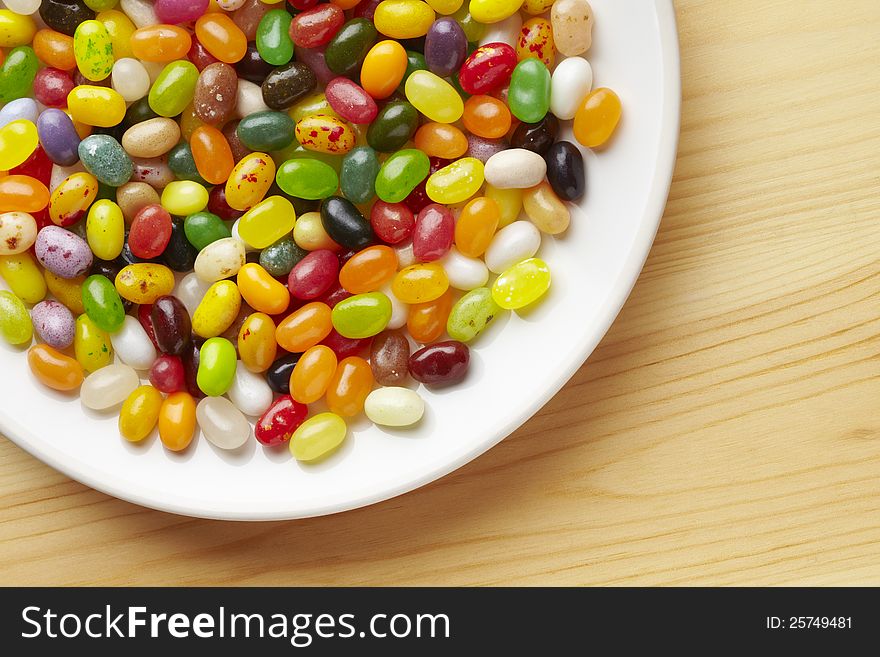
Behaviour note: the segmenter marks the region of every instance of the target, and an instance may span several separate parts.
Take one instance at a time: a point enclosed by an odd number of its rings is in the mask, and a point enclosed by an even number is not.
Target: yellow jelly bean
[[[95,19],[103,23],[110,37],[113,52],[113,56],[116,60],[128,57],[132,57],[133,53],[130,44],[131,37],[136,28],[132,21],[123,12],[116,10],[107,10],[99,13]]]
[[[326,412],[314,416],[308,419],[299,426],[293,434],[289,442],[289,448],[292,455],[299,461],[309,462],[318,460],[330,454],[344,441],[347,433],[347,427],[343,419],[338,414]]]
[[[98,81],[103,80],[109,76],[112,70],[114,62],[112,43],[110,35],[104,24],[96,20],[85,20],[77,26],[74,36],[74,53],[78,69],[85,78],[92,81]]]
[[[37,30],[36,24],[30,16],[20,15],[7,9],[2,9],[0,12],[0,47],[9,48],[30,44]]]
[[[234,210],[247,210],[261,201],[275,180],[276,167],[272,158],[267,153],[254,152],[241,159],[232,170],[226,183],[225,190],[226,201]]]
[[[175,284],[174,274],[169,268],[161,264],[147,263],[137,263],[124,267],[117,275],[115,281],[115,287],[120,296],[125,299],[137,304],[152,304],[160,297],[171,293]]]
[[[478,22],[487,24],[499,22],[509,17],[518,11],[523,4],[523,0],[470,0],[469,9],[470,15]]]
[[[499,306],[506,309],[519,309],[532,303],[545,294],[550,287],[551,277],[549,268],[543,260],[536,258],[530,258],[512,266],[499,275],[492,287],[492,297]]]
[[[197,335],[207,338],[218,336],[228,329],[235,320],[240,310],[241,302],[241,295],[235,283],[226,279],[215,283],[209,288],[193,315],[192,326],[193,330]]]
[[[82,299],[82,286],[86,278],[84,275],[71,279],[66,279],[59,276],[48,270],[44,270],[44,274],[45,278],[44,283],[48,290],[55,298],[69,309],[75,315],[83,314],[85,311]]]
[[[161,196],[161,204],[171,215],[186,216],[203,210],[207,205],[209,196],[206,188],[197,182],[185,180],[179,180],[169,183],[163,190]]]
[[[334,251],[338,251],[342,248],[329,235],[324,228],[319,212],[314,211],[303,214],[296,221],[293,230],[293,238],[296,245],[305,250],[311,251],[321,249],[326,249]]]
[[[238,333],[238,352],[244,366],[252,372],[262,372],[267,370],[275,360],[278,347],[275,336],[275,325],[271,317],[261,312],[249,314]]]
[[[115,126],[121,122],[125,116],[126,104],[122,96],[114,90],[109,88],[89,85],[81,85],[74,88],[68,95],[68,108],[74,121],[97,127],[110,127]]]
[[[0,290],[0,335],[11,345],[29,345],[33,336],[33,327],[30,315],[22,300],[12,293],[5,290]]]
[[[440,264],[434,262],[430,263],[412,265],[403,269],[398,272],[392,282],[392,291],[395,297],[401,301],[410,304],[423,303],[437,299],[444,294],[449,287],[449,283],[446,273]]]
[[[36,304],[45,298],[47,290],[47,285],[40,268],[30,250],[19,254],[0,256],[0,275],[8,285],[15,295],[27,303]]]
[[[0,128],[0,170],[7,171],[23,163],[36,149],[39,141],[36,127],[34,123],[25,119],[20,119],[11,122]]]
[[[476,158],[468,157],[456,161],[434,173],[427,180],[425,190],[430,199],[438,203],[449,204],[459,203],[473,196],[480,188],[484,181],[484,167],[482,162]]]
[[[52,192],[48,206],[50,218],[56,225],[64,227],[77,223],[84,215],[98,194],[98,181],[92,174],[84,172],[77,172],[64,179]]]
[[[120,412],[119,423],[119,432],[127,440],[131,442],[139,442],[148,436],[156,426],[163,400],[162,394],[151,385],[143,385],[134,390],[124,402]]]
[[[241,239],[254,248],[261,249],[266,247],[288,234],[293,230],[296,217],[294,208],[290,201],[280,196],[271,196],[254,206],[241,217],[238,227],[238,232]]]
[[[76,359],[86,371],[93,372],[106,366],[113,362],[113,350],[109,334],[94,323],[86,314],[82,314],[76,319],[74,341],[74,351]]]
[[[500,189],[487,184],[485,188],[485,196],[494,200],[498,206],[501,215],[498,226],[499,229],[504,227],[517,220],[522,209],[522,205],[523,189]]]
[[[320,114],[307,116],[297,122],[295,129],[296,140],[306,149],[321,153],[334,154],[344,154],[348,152],[354,147],[356,139],[354,132],[348,124],[333,116]]]
[[[452,123],[461,118],[464,110],[464,105],[461,97],[452,85],[433,73],[425,70],[417,70],[410,75],[405,84],[405,94],[409,102],[418,110],[432,121],[440,123]]]
[[[374,16],[374,23],[377,30],[381,33],[393,39],[403,39],[416,38],[426,35],[436,16],[434,10],[427,4],[419,0],[384,0],[376,8]]]
[[[427,4],[437,13],[443,15],[450,15],[455,13],[462,5],[464,0],[427,0]]]
[[[119,256],[123,248],[125,236],[125,223],[121,208],[114,202],[107,199],[101,199],[92,205],[87,216],[86,229],[86,237],[93,254],[99,259],[112,260]]]

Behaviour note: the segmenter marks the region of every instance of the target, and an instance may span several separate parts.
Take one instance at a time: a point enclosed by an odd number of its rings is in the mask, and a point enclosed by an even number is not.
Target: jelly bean
[[[180,139],[180,128],[174,120],[162,117],[157,117],[139,123],[127,129],[122,137],[122,145],[127,153],[134,157],[153,158],[162,156],[172,149]]]
[[[446,272],[450,287],[467,291],[483,286],[488,281],[489,273],[487,266],[481,259],[468,257],[461,254],[454,246],[440,262]]]
[[[529,58],[520,62],[513,71],[508,96],[508,101],[512,114],[520,120],[529,123],[535,123],[543,119],[550,107],[551,76],[547,68],[540,60]]]
[[[296,247],[301,250],[308,251],[320,249],[328,249],[333,251],[337,251],[341,249],[340,245],[335,242],[328,234],[324,227],[321,214],[317,212],[308,212],[298,218],[293,231],[293,237]]]
[[[0,170],[9,170],[21,164],[34,152],[38,144],[38,135],[36,127],[30,120],[15,120],[0,128]]]
[[[403,80],[407,65],[407,58],[406,51],[397,41],[385,40],[374,45],[367,54],[363,62],[360,74],[360,81],[363,89],[375,99],[384,99],[390,97]]]
[[[543,62],[548,68],[552,68],[556,59],[556,51],[553,34],[553,30],[549,21],[542,18],[532,18],[523,23],[517,43],[516,51],[519,61],[531,57],[536,58]]]
[[[405,149],[395,153],[385,161],[380,169],[375,182],[376,193],[381,200],[390,203],[396,203],[404,200],[417,185],[428,176],[430,165],[428,158],[424,153],[417,149]]]
[[[405,88],[405,82],[414,72],[419,70],[426,71],[428,70],[427,63],[424,56],[421,52],[414,50],[405,50],[407,60],[403,79],[397,90],[402,93]]]
[[[500,211],[499,228],[505,227],[517,219],[522,209],[522,190],[517,188],[505,189],[501,189],[488,184],[485,186],[485,196],[495,201]]]
[[[147,205],[155,204],[159,204],[160,200],[158,193],[149,185],[145,183],[135,182],[131,182],[119,187],[116,192],[116,201],[123,213],[126,223],[130,223],[138,212]]]
[[[431,157],[437,157],[445,159],[456,159],[464,155],[468,147],[468,142],[464,133],[453,125],[437,123],[431,123],[423,124],[415,134],[414,142],[417,147]]]
[[[331,318],[331,310],[326,304],[319,302],[311,302],[298,309],[279,323],[276,329],[276,340],[282,348],[293,353],[302,352],[322,341],[329,334],[332,327]]]
[[[240,27],[227,15],[223,13],[208,13],[202,15],[195,23],[195,35],[208,52],[221,62],[232,64],[240,60],[244,56],[247,46],[247,37]]]
[[[478,257],[482,255],[491,242],[500,221],[500,211],[495,201],[490,198],[480,197],[469,202],[463,209],[458,221],[455,226],[455,243],[461,253],[470,257]]]
[[[369,363],[362,358],[354,356],[343,359],[338,365],[330,381],[326,391],[327,404],[331,412],[344,417],[354,417],[363,411],[365,400],[372,390],[374,378]]]
[[[39,11],[41,17],[48,27],[73,37],[76,27],[81,23],[95,18],[94,12],[83,3],[76,0],[47,0],[41,3]]]
[[[31,45],[38,59],[49,66],[62,70],[69,71],[77,67],[73,48],[73,39],[69,36],[48,28],[43,28],[36,32]]]
[[[160,355],[153,363],[150,368],[148,377],[151,384],[157,389],[165,393],[171,393],[186,389],[186,373],[181,358],[177,356],[167,355]]]
[[[48,107],[66,107],[68,94],[74,88],[75,84],[69,73],[51,68],[44,68],[37,72],[33,82],[33,93],[36,100]]]
[[[181,300],[175,297],[166,295],[156,299],[150,310],[150,325],[153,329],[156,345],[164,353],[174,355],[181,355],[185,353],[191,339],[191,320],[187,309]]]
[[[446,330],[450,337],[461,342],[469,342],[477,337],[493,320],[501,310],[493,298],[491,290],[485,287],[479,287],[472,290],[459,299],[452,308],[447,321]]]
[[[485,262],[491,271],[499,274],[521,261],[531,258],[537,252],[541,242],[541,234],[531,221],[516,221],[499,230],[493,239],[485,254]]]
[[[80,399],[85,407],[95,410],[105,410],[123,403],[139,387],[140,381],[138,375],[131,367],[123,364],[111,364],[89,375],[82,384],[80,392]]]
[[[198,277],[196,273],[190,273],[182,278],[175,291],[175,295],[185,306],[190,316],[194,313],[196,309],[210,287],[211,283],[203,281]]]
[[[30,344],[33,336],[33,325],[27,309],[21,299],[9,291],[0,290],[0,334],[7,343],[14,345]]]
[[[241,306],[241,296],[236,284],[230,281],[222,280],[215,283],[209,288],[193,314],[192,321],[192,328],[194,333],[202,337],[207,338],[218,336],[223,333],[230,327],[237,317]]]
[[[377,30],[388,37],[395,39],[410,39],[425,36],[435,19],[436,15],[433,9],[427,4],[419,0],[383,0],[375,10],[374,21]]]
[[[229,341],[220,337],[211,337],[201,346],[197,382],[199,387],[206,395],[215,397],[225,394],[231,386],[235,376],[236,366],[236,354],[235,349]]]
[[[78,389],[84,378],[82,366],[74,359],[44,344],[39,344],[31,347],[28,351],[28,363],[32,372],[37,380],[48,387],[60,391],[66,392]]]
[[[339,179],[334,168],[316,159],[290,159],[279,167],[276,179],[280,188],[289,195],[304,199],[322,199],[334,194],[339,185]]]
[[[428,262],[442,258],[449,250],[452,244],[455,227],[455,220],[452,213],[448,208],[435,203],[427,206],[420,211],[416,219],[413,234],[413,252],[417,260],[421,262]]]
[[[612,136],[619,122],[621,115],[621,103],[619,98],[612,90],[605,88],[599,88],[590,93],[582,102],[575,116],[573,126],[574,135],[578,142],[589,148],[597,148],[603,146]]]
[[[325,85],[338,75],[327,66],[324,47],[312,49],[295,46],[295,59],[301,62],[311,70],[315,76],[318,83]]]
[[[62,228],[55,226],[47,226],[38,233],[35,244],[35,254],[42,265],[47,269],[64,278],[74,278],[88,271],[92,263],[92,254],[85,240],[74,234]]]
[[[133,255],[139,258],[152,259],[162,254],[169,242],[172,230],[172,222],[170,214],[161,205],[148,205],[141,209],[133,219],[128,239],[128,244]]]
[[[434,300],[441,296],[449,287],[448,279],[442,267],[436,263],[410,265],[397,273],[392,283],[393,294],[404,303],[421,303]]]
[[[290,387],[290,394],[293,399],[304,404],[309,404],[317,401],[323,397],[332,378],[337,368],[337,359],[334,352],[326,346],[318,345],[308,349],[299,359],[291,374]]]
[[[234,113],[238,97],[239,84],[235,70],[230,65],[218,62],[205,67],[199,74],[193,94],[194,110],[197,117],[202,121],[211,125],[220,125],[226,122]]]
[[[286,276],[298,262],[304,258],[307,252],[298,246],[291,237],[286,236],[261,251],[259,259],[259,264],[273,276]],[[320,226],[320,216],[316,224]],[[302,221],[301,217],[297,225]],[[293,230],[296,231],[296,225]]]
[[[321,413],[304,421],[293,433],[289,442],[290,453],[299,461],[308,462],[317,461],[326,457],[338,448],[345,438],[347,433],[347,428],[343,419],[334,413]]]
[[[6,282],[15,295],[27,303],[34,304],[44,299],[47,291],[47,285],[42,273],[33,256],[28,250],[20,254],[10,255],[0,255],[0,275]],[[53,275],[47,271],[47,276]]]
[[[158,114],[151,109],[149,102],[149,98],[143,98],[131,104],[126,111],[122,127],[126,129],[136,124],[158,116]]]
[[[317,48],[327,44],[338,32],[345,22],[345,16],[343,10],[335,4],[322,4],[297,14],[290,24],[289,29],[289,38],[298,46],[305,48]]]
[[[553,32],[558,50],[569,58],[582,54],[590,48],[592,41],[593,13],[587,0],[559,0],[553,4],[551,11],[551,19]]]
[[[448,77],[459,71],[467,55],[467,39],[461,26],[455,19],[447,17],[434,21],[427,32],[424,49],[426,62],[429,70],[440,77]]]
[[[125,115],[125,101],[121,95],[112,89],[97,86],[81,85],[74,88],[68,96],[68,109],[74,121],[92,126],[103,127],[111,127],[120,123]]]
[[[465,104],[462,119],[464,127],[472,133],[482,137],[496,139],[504,136],[511,127],[511,118],[509,110],[503,102],[490,96],[482,95],[470,97]]]
[[[481,46],[468,56],[461,68],[459,76],[459,81],[464,91],[472,95],[487,94],[497,90],[507,84],[517,63],[517,53],[510,45],[500,42],[491,42]]]
[[[405,91],[407,99],[414,107],[431,120],[441,123],[453,123],[462,117],[464,107],[462,99],[458,93],[448,82],[428,71],[416,71],[406,80]]]
[[[391,303],[391,316],[388,321],[386,328],[391,330],[395,330],[405,326],[408,315],[408,304],[400,300],[392,291],[392,282],[382,287],[379,291],[387,297]],[[398,258],[398,262],[403,265],[407,262],[411,262],[415,259],[413,258],[408,261],[404,259],[401,249],[396,249],[396,253]]]
[[[110,339],[114,351],[122,362],[137,370],[148,370],[156,359],[156,350],[144,328],[136,318],[129,316],[125,316],[120,329],[110,333]]]
[[[245,213],[240,220],[239,227],[239,235],[241,239],[253,248],[262,249],[290,233],[294,226],[295,218],[295,212],[291,202],[281,196],[271,196],[260,202]]]
[[[261,85],[262,100],[268,108],[276,110],[286,110],[313,92],[317,84],[317,79],[311,69],[303,63],[295,61],[271,71]]]
[[[98,190],[98,182],[93,175],[83,172],[70,174],[52,191],[48,205],[51,221],[60,226],[68,226],[76,223],[84,216],[88,208],[97,196]]]
[[[545,294],[550,285],[551,277],[549,269],[544,261],[537,258],[529,258],[513,265],[501,273],[493,285],[492,290],[493,299],[500,307],[508,309],[516,309],[524,307],[532,303]]]
[[[121,410],[118,425],[120,434],[127,440],[131,442],[138,442],[146,438],[156,426],[163,401],[161,393],[150,385],[143,385],[135,389],[124,402]]]
[[[175,182],[173,173],[164,158],[132,158],[133,171],[132,176],[132,182],[145,182],[156,189],[164,191],[168,186]],[[188,182],[178,181],[183,184],[173,186],[173,191],[169,191],[167,195],[162,194],[165,201],[187,207],[191,203],[195,204],[201,195],[197,187],[192,187]],[[207,195],[206,190],[201,190]]]
[[[245,415],[259,417],[271,406],[274,396],[272,390],[263,377],[250,371],[243,365],[242,361],[237,361],[236,366],[236,372],[232,385],[226,394],[234,406]]]
[[[544,155],[554,142],[558,131],[558,119],[551,114],[547,114],[539,123],[520,123],[511,137],[511,147],[516,148],[523,148]]]
[[[39,112],[37,103],[32,98],[18,98],[7,103],[4,107],[0,108],[0,128],[4,127],[13,121],[24,120],[36,123]]]
[[[308,411],[307,406],[296,401],[286,393],[274,402],[259,419],[256,424],[254,430],[255,437],[260,443],[270,446],[280,445],[288,441],[293,433],[302,425],[306,418]]]
[[[30,92],[33,82],[39,67],[39,62],[33,49],[28,46],[18,46],[8,52],[0,68],[0,103],[7,103],[12,100],[22,98]]]
[[[406,205],[401,203],[391,204],[377,199],[371,210],[370,223],[377,237],[389,244],[398,244],[411,236],[415,221],[413,214]]]
[[[102,329],[87,315],[81,314],[77,319],[75,325],[74,347],[76,359],[86,371],[93,372],[105,367],[113,362],[113,350],[110,335]]]
[[[136,27],[132,21],[126,14],[116,10],[112,10],[101,11],[95,18],[103,23],[110,36],[114,58],[117,60],[132,57],[132,52],[130,42],[131,36],[134,32]]]
[[[321,206],[320,214],[321,222],[327,234],[335,242],[343,247],[355,250],[359,250],[370,244],[374,237],[370,224],[350,201],[341,197],[333,196],[324,200]]]
[[[106,277],[99,275],[92,275],[87,278],[83,284],[82,289],[83,306],[87,315],[98,327],[110,333],[119,330],[125,318],[125,312],[119,294],[113,285]]]
[[[503,151],[493,155],[485,165],[485,178],[487,183],[499,189],[515,188],[522,189],[535,186],[543,180],[546,173],[546,163],[540,155],[525,149],[517,148]]]
[[[74,35],[74,53],[78,69],[85,78],[91,81],[102,81],[110,75],[114,62],[112,45],[109,33],[103,23],[96,20],[86,20],[76,28]]]
[[[195,398],[200,398],[204,396],[197,383],[197,374],[199,363],[199,347],[192,343],[181,357],[183,363],[186,382],[186,391]]]
[[[220,397],[206,397],[200,401],[196,408],[196,417],[203,434],[214,445],[222,449],[233,450],[239,448],[247,442],[251,432],[251,427],[244,415],[228,400]]]
[[[246,0],[232,15],[232,19],[239,27],[248,41],[254,41],[259,24],[264,15],[270,10],[269,3],[264,3],[260,0]]]
[[[287,289],[258,264],[254,263],[249,263],[240,269],[237,275],[238,287],[244,299],[253,309],[273,315],[280,314],[286,310],[290,301],[290,295]]]
[[[454,340],[449,340],[421,348],[410,356],[409,363],[409,371],[412,377],[418,381],[427,385],[440,386],[448,385],[462,380],[467,374],[470,356],[468,347],[464,343]]]
[[[189,242],[186,237],[184,223],[182,219],[176,218],[172,220],[172,229],[168,244],[162,254],[161,261],[169,268],[173,271],[182,273],[192,271],[198,252]]]
[[[36,205],[43,195],[40,188],[33,186],[38,183],[45,187],[49,185],[53,167],[53,163],[46,153],[42,146],[38,146],[34,151],[23,163],[9,171],[9,176],[23,176],[34,180],[29,183],[34,189],[35,199],[27,202],[31,206]],[[16,178],[19,182],[23,182],[21,178]]]
[[[499,22],[516,13],[523,4],[523,0],[470,0],[469,7],[469,11],[475,20],[486,24]]]
[[[112,88],[118,92],[127,103],[142,99],[148,94],[151,83],[148,72],[140,61],[132,58],[123,58],[116,61],[113,65],[111,73]]]
[[[206,206],[208,201],[208,193],[204,186],[192,181],[174,181],[166,185],[161,196],[161,204],[171,215],[184,216],[203,210]]]
[[[358,71],[367,54],[374,44],[377,36],[377,28],[369,21],[363,18],[354,18],[343,25],[328,43],[325,50],[325,61],[330,70],[340,75],[347,76],[354,74]]]
[[[159,435],[164,446],[171,451],[180,451],[188,447],[192,440],[196,426],[196,406],[193,398],[188,392],[175,392],[170,395],[161,403],[158,419]]]
[[[189,241],[197,250],[201,250],[210,244],[218,240],[230,237],[231,234],[228,227],[222,222],[218,216],[209,212],[201,211],[188,216],[185,221],[184,226],[186,236]]]
[[[172,292],[175,283],[173,272],[164,265],[152,263],[136,263],[124,267],[115,278],[115,286],[117,291],[122,298],[138,304],[152,304],[159,298]]]
[[[373,338],[356,339],[344,337],[334,329],[328,335],[321,344],[327,346],[333,350],[338,359],[343,359],[360,353],[367,349]]]
[[[129,180],[133,172],[133,166],[129,156],[116,139],[109,135],[95,134],[87,137],[81,141],[78,147],[78,152],[82,163],[88,172],[95,176],[98,181],[110,186],[115,187],[123,184]]]
[[[208,9],[209,4],[208,0],[157,0],[154,4],[154,10],[158,19],[164,23],[176,24],[194,21]]]
[[[392,248],[385,246],[373,246],[360,251],[350,258],[341,269],[339,273],[339,279],[341,284],[345,289],[353,294],[360,294],[377,290],[392,279],[397,270],[397,256]]]
[[[204,125],[197,128],[191,135],[190,144],[194,160],[200,174],[209,184],[218,184],[226,182],[235,165],[231,149],[222,132],[213,126]]]
[[[225,185],[226,200],[229,206],[237,210],[248,210],[262,200],[275,178],[275,164],[271,157],[264,153],[252,153],[237,163]]]
[[[342,154],[349,152],[355,146],[355,134],[347,124],[332,116],[326,115],[313,115],[304,118],[297,122],[295,132],[297,140],[304,148],[321,153]]]
[[[117,204],[109,200],[102,199],[92,205],[88,214],[86,228],[87,241],[92,252],[96,257],[105,260],[111,260],[119,256],[122,251],[125,237],[125,226],[122,211]]]
[[[367,131],[367,142],[371,147],[380,152],[391,152],[400,148],[412,137],[419,125],[419,117],[418,112],[413,105],[408,102],[389,102],[381,109],[376,118]]]
[[[232,237],[214,241],[200,251],[194,266],[195,273],[203,282],[212,283],[236,275],[241,267],[245,264],[246,256],[243,243]]]
[[[167,117],[172,117],[180,114],[193,99],[199,72],[191,62],[183,60],[179,60],[168,63],[153,84],[149,92],[148,98],[150,108],[160,116]]]
[[[434,173],[428,178],[425,189],[429,198],[437,203],[450,204],[459,203],[473,196],[483,184],[484,178],[484,168],[483,163],[473,157],[466,157],[456,161]]]
[[[414,391],[406,388],[390,386],[371,391],[364,403],[364,411],[368,418],[377,425],[393,427],[403,427],[410,426],[418,422],[424,414],[425,404],[421,397]]]
[[[339,302],[332,310],[332,318],[333,328],[343,336],[349,338],[365,338],[376,335],[386,328],[392,313],[392,307],[389,299],[383,292],[370,292],[353,296]]]
[[[266,381],[270,388],[275,392],[281,394],[289,394],[289,386],[290,376],[301,354],[295,353],[283,356],[274,361],[266,373]]]
[[[588,61],[579,57],[571,57],[561,62],[553,72],[551,79],[551,111],[558,119],[567,120],[573,119],[582,101],[591,90],[593,78],[592,69]]]
[[[192,44],[186,56],[196,67],[200,72],[210,65],[220,62],[217,58],[212,55],[196,37],[191,37]],[[258,58],[260,53],[256,50],[256,44],[248,44],[245,55],[236,65],[240,62],[248,58],[251,52],[255,53]]]
[[[525,190],[523,196],[523,206],[527,215],[540,231],[552,235],[560,234],[566,230],[570,222],[570,212],[566,206],[555,193],[549,183],[545,181],[535,187]]]
[[[325,249],[319,249],[311,252],[293,267],[288,278],[288,287],[292,296],[297,299],[306,300],[316,299],[326,292],[336,281],[339,270],[339,261],[333,252]]]
[[[0,213],[0,255],[15,255],[28,250],[35,242],[37,238],[37,225],[33,217],[26,212],[13,211]],[[0,182],[6,181],[7,179],[0,179]]]
[[[241,327],[237,338],[238,351],[244,365],[247,369],[253,372],[263,372],[271,366],[275,359],[277,351],[277,346],[275,334],[276,329],[275,325],[269,316],[260,312],[250,314]]]
[[[375,337],[372,342],[370,356],[370,362],[373,375],[376,381],[382,386],[392,386],[405,381],[408,376],[408,362],[410,354],[410,346],[408,340],[398,332],[385,332]]]
[[[410,305],[407,321],[407,329],[414,340],[424,343],[432,342],[438,338],[444,333],[453,301],[452,292],[448,290],[443,295],[432,301]]]
[[[327,85],[325,91],[326,98],[333,109],[340,117],[355,124],[370,124],[378,114],[378,108],[372,97],[362,88],[347,78],[339,77],[330,81]]]
[[[241,120],[236,129],[237,134],[245,146],[254,151],[274,151],[281,150],[289,146],[294,140],[293,134],[295,123],[287,113],[274,111],[267,111],[253,114]]]

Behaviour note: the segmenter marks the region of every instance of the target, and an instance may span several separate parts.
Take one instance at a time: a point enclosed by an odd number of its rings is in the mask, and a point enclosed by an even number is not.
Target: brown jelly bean
[[[378,383],[385,386],[396,386],[406,379],[408,374],[408,365],[410,358],[410,348],[408,340],[401,334],[396,332],[385,332],[375,337],[372,342],[370,360],[373,376]]]
[[[200,74],[194,91],[194,108],[196,116],[202,121],[211,125],[219,125],[225,123],[232,115],[235,109],[237,96],[238,80],[236,72],[229,64],[218,62],[207,66]]]

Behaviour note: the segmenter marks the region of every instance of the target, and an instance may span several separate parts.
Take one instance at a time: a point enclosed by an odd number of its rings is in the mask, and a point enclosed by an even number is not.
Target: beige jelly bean
[[[17,211],[0,213],[0,255],[13,255],[21,253],[27,250],[35,243],[37,235],[37,223],[29,213]]]
[[[137,213],[144,207],[148,205],[160,204],[160,197],[157,191],[147,183],[141,182],[129,182],[116,189],[116,197],[117,203],[122,211],[126,223],[130,224]]]
[[[200,251],[194,264],[194,270],[199,279],[205,282],[211,283],[225,279],[236,275],[246,261],[246,253],[244,243],[233,237],[221,239],[211,243]]]
[[[130,156],[148,158],[160,157],[172,149],[180,139],[180,130],[178,124],[173,119],[158,117],[135,124],[123,133],[121,144]]]
[[[132,157],[133,171],[131,181],[136,182],[142,182],[151,186],[155,189],[163,189],[177,178],[176,177],[166,162],[161,158],[148,158]]]
[[[559,52],[570,57],[580,55],[591,47],[592,40],[593,14],[588,0],[556,0],[552,7],[551,14],[551,24],[556,47]]]
[[[87,377],[81,386],[80,395],[83,405],[94,410],[101,410],[110,408],[124,402],[129,395],[140,385],[139,377],[133,368],[125,364],[117,363],[99,369]]]
[[[546,180],[536,186],[525,190],[523,194],[523,207],[531,222],[543,233],[554,235],[562,233],[568,228],[570,221],[570,212],[567,206],[561,201]]]
[[[486,182],[499,189],[522,189],[535,186],[544,179],[546,172],[546,162],[540,155],[532,151],[521,148],[512,148],[497,153],[491,156],[485,165],[484,172]]]
[[[207,439],[218,448],[231,450],[240,447],[248,440],[251,432],[250,424],[242,413],[227,399],[220,397],[205,397],[199,403],[196,409],[196,415],[199,426]]]
[[[364,409],[366,416],[377,425],[397,427],[409,426],[419,421],[424,413],[425,404],[421,397],[414,391],[407,388],[390,386],[379,388],[371,392],[365,400]]]

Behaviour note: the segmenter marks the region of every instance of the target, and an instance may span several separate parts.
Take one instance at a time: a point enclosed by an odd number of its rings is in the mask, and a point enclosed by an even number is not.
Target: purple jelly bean
[[[446,17],[435,21],[431,26],[426,36],[424,51],[426,63],[430,71],[441,77],[447,77],[458,71],[464,62],[467,55],[467,39],[461,26],[454,18]]]
[[[302,300],[309,300],[317,298],[329,289],[338,278],[339,266],[339,261],[335,253],[326,249],[319,249],[311,252],[294,266],[288,277],[288,288],[293,297]]]
[[[303,63],[312,70],[320,84],[325,85],[338,76],[338,74],[330,70],[326,63],[324,53],[324,47],[316,48],[304,48],[297,46],[295,49],[295,60]]]
[[[48,345],[57,349],[65,349],[73,343],[75,331],[75,321],[69,309],[59,302],[52,300],[45,300],[34,306],[31,312],[33,326],[39,337]]]
[[[153,7],[157,17],[161,23],[172,24],[172,25],[194,21],[202,15],[208,7],[210,0],[156,0]]]
[[[46,226],[38,233],[35,244],[35,254],[40,263],[47,269],[61,278],[70,279],[75,278],[89,271],[93,261],[92,254],[87,242],[76,234],[57,226]]]
[[[492,155],[509,148],[509,144],[504,138],[492,139],[480,137],[469,133],[467,136],[468,142],[468,150],[465,157],[473,157],[479,160],[485,164]]]
[[[79,160],[78,149],[81,140],[68,114],[61,110],[52,108],[44,110],[37,119],[36,125],[40,142],[49,159],[59,166],[71,166]]]

